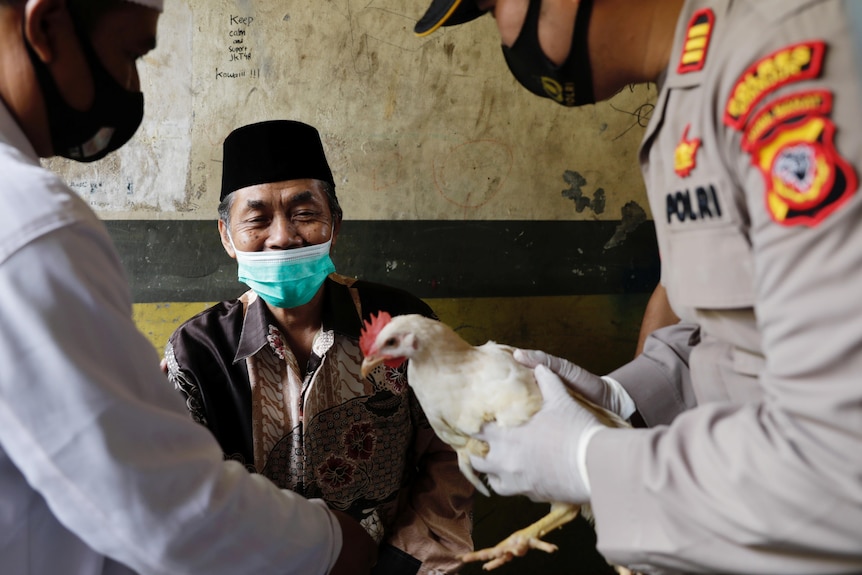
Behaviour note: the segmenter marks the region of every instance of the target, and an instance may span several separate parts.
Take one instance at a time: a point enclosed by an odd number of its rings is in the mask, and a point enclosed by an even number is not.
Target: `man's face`
[[[289,249],[325,243],[332,237],[334,245],[339,223],[333,220],[326,193],[321,182],[313,179],[301,179],[251,186],[235,191],[230,211],[230,235],[237,250],[251,252]],[[225,249],[232,258],[236,254],[230,244],[224,222],[220,220],[219,227]]]

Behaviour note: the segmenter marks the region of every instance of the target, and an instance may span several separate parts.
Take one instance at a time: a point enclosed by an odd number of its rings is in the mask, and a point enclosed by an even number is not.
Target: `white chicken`
[[[488,445],[471,437],[487,422],[493,421],[502,426],[517,426],[527,421],[542,405],[542,397],[531,369],[517,362],[512,355],[514,348],[490,341],[480,346],[471,346],[445,324],[420,315],[403,315],[392,318],[387,312],[382,312],[364,324],[359,344],[363,353],[362,374],[366,376],[381,363],[394,368],[408,360],[408,380],[432,427],[439,437],[456,451],[460,469],[482,494],[489,495],[488,489],[477,476],[470,463],[469,454],[485,457]],[[490,570],[526,553],[531,547],[552,553],[557,547],[540,539],[544,535],[574,519],[580,510],[578,505],[552,502],[550,513],[531,525],[514,533],[494,547],[470,553],[460,558],[464,561],[487,561],[483,568]],[[629,425],[615,414],[593,404],[572,391],[572,396],[595,415],[601,423],[614,427],[624,427]]]

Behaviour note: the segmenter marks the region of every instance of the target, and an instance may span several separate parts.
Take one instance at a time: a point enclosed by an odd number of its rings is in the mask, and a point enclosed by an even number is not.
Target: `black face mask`
[[[595,103],[588,50],[587,34],[593,0],[581,0],[578,8],[570,52],[565,62],[559,66],[554,65],[544,54],[539,43],[538,32],[539,17],[542,0],[530,0],[528,11],[521,32],[512,47],[502,46],[503,53],[511,72],[522,85],[534,94],[551,99],[562,105],[569,107]]]
[[[103,66],[86,34],[76,25],[77,36],[94,82],[94,100],[90,109],[83,112],[72,108],[61,95],[47,65],[41,61],[25,37],[25,44],[44,98],[54,154],[81,162],[92,162],[103,158],[123,145],[134,135],[143,118],[143,93],[126,91]]]

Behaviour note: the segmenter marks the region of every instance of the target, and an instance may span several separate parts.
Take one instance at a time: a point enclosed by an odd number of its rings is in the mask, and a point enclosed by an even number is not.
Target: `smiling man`
[[[0,0],[0,251],[0,568],[4,575],[193,574],[367,574],[376,557],[376,545],[354,519],[253,476],[235,462],[226,462],[209,432],[190,421],[175,393],[166,388],[153,348],[132,322],[132,304],[122,265],[106,231],[91,209],[56,176],[40,167],[39,158],[59,155],[78,161],[96,161],[122,146],[133,136],[144,114],[136,61],[154,47],[163,0]]]
[[[210,428],[229,458],[306,497],[318,497],[355,518],[381,546],[374,575],[438,575],[455,573],[461,564],[455,557],[472,549],[470,509],[474,490],[458,469],[455,453],[434,434],[409,386],[405,369],[380,368],[366,379],[361,372],[362,355],[358,343],[363,320],[384,310],[393,315],[412,313],[434,316],[423,301],[401,290],[336,274],[329,252],[337,240],[343,216],[319,134],[314,127],[297,121],[277,120],[246,125],[233,131],[224,142],[223,173],[218,227],[225,252],[237,260],[239,280],[252,288],[238,298],[222,302],[182,324],[169,339],[165,354],[169,378],[182,393],[194,419]]]

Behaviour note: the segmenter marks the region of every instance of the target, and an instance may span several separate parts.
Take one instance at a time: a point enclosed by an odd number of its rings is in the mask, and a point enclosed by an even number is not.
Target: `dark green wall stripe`
[[[652,221],[643,223],[610,248],[605,247],[621,223],[616,221],[360,221],[344,221],[333,255],[339,273],[404,288],[423,298],[504,297],[644,293],[651,291],[658,280],[659,263]],[[236,280],[236,265],[221,248],[215,221],[185,220],[115,220],[106,222],[126,268],[136,303],[214,301],[235,297],[246,288]]]

